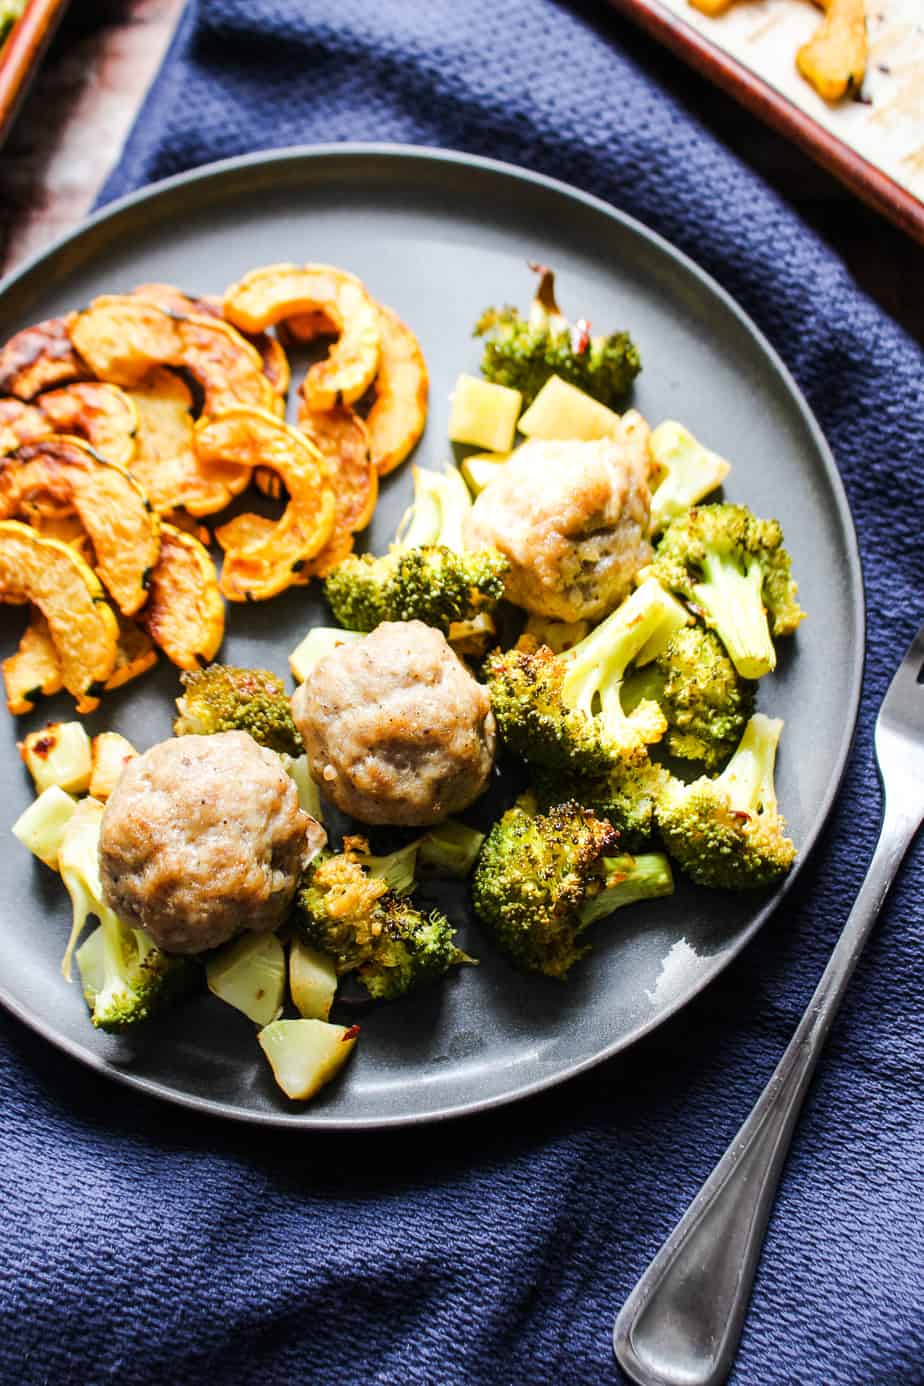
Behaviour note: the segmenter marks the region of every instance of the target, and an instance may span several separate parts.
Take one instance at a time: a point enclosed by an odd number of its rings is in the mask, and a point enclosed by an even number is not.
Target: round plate
[[[335,146],[237,159],[170,180],[112,206],[22,270],[0,291],[0,341],[27,324],[145,281],[169,281],[193,293],[217,292],[254,266],[281,261],[327,261],[354,271],[419,333],[431,373],[431,416],[415,462],[436,467],[447,457],[448,394],[459,371],[477,372],[479,349],[471,325],[487,304],[528,303],[534,281],[528,260],[553,265],[565,310],[605,330],[629,327],[645,362],[632,402],[653,422],[675,417],[734,464],[725,495],[781,520],[809,618],[806,635],[781,643],[779,668],[760,685],[759,707],[786,719],[777,774],[780,799],[803,861],[829,811],[849,750],[859,697],[864,639],[861,574],[851,518],[831,454],[801,395],[773,350],[730,298],[693,263],[646,229],[598,200],[535,174],[459,154],[397,147]],[[289,1103],[275,1087],[249,1020],[208,995],[196,996],[133,1041],[111,1039],[92,1030],[77,983],[68,986],[58,970],[70,912],[61,884],[6,832],[0,834],[0,981],[3,1001],[13,1012],[75,1058],[150,1093],[218,1114],[269,1124],[325,1128],[386,1126],[457,1115],[512,1101],[556,1083],[618,1052],[670,1016],[724,968],[767,918],[794,877],[772,895],[698,891],[679,879],[675,897],[625,910],[594,927],[594,950],[565,984],[515,973],[478,934],[459,891],[452,907],[463,945],[483,959],[432,989],[362,1015],[362,1038],[344,1075],[305,1107]],[[267,604],[231,608],[223,659],[287,671],[287,655],[310,624],[329,622],[316,588],[294,590]],[[142,749],[170,734],[177,673],[163,660],[156,671],[105,699],[89,730],[117,729]],[[0,741],[7,828],[31,798],[31,784],[17,757],[16,736],[50,718],[74,716],[64,697],[43,704],[29,719],[6,718]],[[409,466],[387,479],[368,539],[381,552],[411,494]],[[15,646],[23,616],[3,610],[4,655]]]

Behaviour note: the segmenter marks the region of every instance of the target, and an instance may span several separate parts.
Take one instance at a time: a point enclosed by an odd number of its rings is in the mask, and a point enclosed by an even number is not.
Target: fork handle
[[[726,1379],[738,1344],[768,1219],[796,1120],[823,1045],[859,957],[898,868],[921,820],[887,809],[873,858],[844,928],[809,1005],[768,1084],[729,1147],[628,1298],[616,1321],[613,1338],[616,1360],[637,1386],[717,1386]]]

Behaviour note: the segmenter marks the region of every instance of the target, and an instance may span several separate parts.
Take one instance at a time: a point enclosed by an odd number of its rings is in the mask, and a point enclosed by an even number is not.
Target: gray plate
[[[760,706],[787,721],[777,772],[780,796],[803,860],[829,812],[850,746],[863,671],[863,596],[855,534],[833,459],[799,391],[772,349],[726,294],[695,265],[651,232],[599,201],[532,173],[462,155],[416,149],[334,146],[240,159],[182,176],[117,203],[21,271],[0,290],[0,340],[32,321],[78,307],[99,293],[126,291],[140,281],[165,280],[197,293],[219,291],[250,267],[278,261],[323,261],[351,268],[419,332],[431,373],[431,413],[416,462],[436,466],[446,457],[448,393],[459,370],[476,371],[479,353],[470,325],[488,303],[527,303],[533,280],[525,262],[534,258],[555,266],[565,310],[589,315],[600,328],[629,326],[645,361],[633,402],[653,421],[675,416],[735,464],[726,495],[781,519],[809,614],[809,635],[784,643],[779,669],[760,686]],[[680,883],[675,897],[625,911],[597,927],[594,952],[565,985],[518,975],[493,952],[456,901],[463,943],[484,959],[426,994],[367,1013],[359,1046],[344,1077],[303,1110],[277,1092],[247,1019],[207,995],[194,998],[131,1045],[93,1032],[77,986],[65,984],[58,969],[69,916],[60,882],[5,833],[0,834],[0,998],[13,1012],[75,1058],[152,1094],[237,1119],[300,1127],[376,1127],[447,1117],[512,1101],[566,1079],[624,1048],[674,1013],[725,967],[770,915],[788,884],[771,896],[711,894]],[[316,591],[295,590],[268,604],[231,610],[223,658],[286,670],[286,655],[309,625],[327,620]],[[142,748],[169,734],[177,675],[163,660],[157,671],[105,700],[89,729],[115,728]],[[31,798],[31,787],[16,754],[16,737],[49,717],[74,715],[62,697],[17,722],[5,717],[0,748],[8,826]],[[369,538],[376,551],[387,543],[412,486],[407,466],[386,481]],[[2,611],[4,656],[18,639],[22,614]]]

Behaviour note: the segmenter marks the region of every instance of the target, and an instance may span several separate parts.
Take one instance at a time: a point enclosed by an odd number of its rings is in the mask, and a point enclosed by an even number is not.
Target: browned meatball
[[[341,645],[319,662],[292,698],[293,716],[306,746],[312,777],[339,809],[370,824],[429,825],[467,806],[484,791],[492,766],[495,746],[495,726],[486,691],[473,678],[439,632],[418,621],[385,623],[361,640]]]
[[[124,921],[146,930],[164,951],[194,954],[214,947],[242,932],[276,929],[290,908],[299,872],[324,841],[324,830],[299,807],[298,794],[278,755],[260,746],[245,732],[231,731],[209,736],[190,735],[163,741],[128,763],[105,807],[98,855],[104,899]]]
[[[650,517],[648,427],[639,414],[624,415],[622,437],[594,442],[526,442],[503,468],[500,477],[480,493],[463,523],[463,540],[469,549],[495,547],[509,558],[511,565],[504,591],[510,601],[538,615],[569,621],[602,618],[629,594],[635,573],[651,559],[648,537]]]

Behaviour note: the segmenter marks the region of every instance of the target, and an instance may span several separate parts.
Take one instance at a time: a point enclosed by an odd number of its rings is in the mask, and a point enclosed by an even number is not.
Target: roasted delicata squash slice
[[[15,653],[2,662],[2,670],[8,709],[12,715],[21,715],[32,711],[37,697],[53,695],[62,689],[63,683],[61,664],[47,620],[37,607],[32,607],[29,621]]]
[[[130,295],[107,295],[95,299],[89,307],[75,316],[70,325],[70,338],[76,349],[99,378],[124,387],[136,385],[157,365],[182,363],[183,345],[176,320],[157,306]]]
[[[374,384],[375,400],[366,418],[371,454],[379,475],[385,475],[406,459],[420,438],[426,422],[428,397],[428,371],[418,339],[393,310],[382,304],[377,304],[381,336],[380,361]]]
[[[247,487],[250,470],[230,464],[206,470],[201,466],[195,449],[191,391],[182,379],[168,368],[157,368],[137,386],[127,391],[138,413],[136,452],[131,469],[157,513],[166,514],[181,506],[194,515],[212,514],[226,506],[232,498]]]
[[[313,576],[324,577],[353,550],[353,533],[363,530],[371,519],[378,496],[378,473],[370,455],[368,434],[363,420],[351,410],[343,407],[324,413],[310,411],[303,401],[299,411],[299,425],[327,460],[335,496],[335,517],[333,531],[323,550],[307,564],[300,577],[306,582]]]
[[[800,72],[811,83],[822,98],[829,102],[835,102],[854,92],[859,92],[863,84],[868,58],[868,44],[865,0],[814,0],[824,12],[824,18],[812,38],[797,51],[796,60]]]
[[[204,393],[203,414],[214,415],[235,406],[263,408],[275,412],[278,408],[278,396],[263,371],[263,362],[255,347],[228,323],[221,319],[204,316],[193,316],[177,321],[183,344],[182,364],[198,382]]]
[[[42,391],[77,380],[91,378],[92,372],[73,346],[69,333],[74,316],[45,320],[14,335],[0,351],[0,394],[9,394],[26,401],[31,400]]]
[[[158,656],[149,636],[135,621],[116,613],[118,625],[118,638],[115,665],[104,686],[107,691],[120,687],[140,676],[157,663]]]
[[[101,457],[122,467],[129,468],[134,458],[138,425],[137,411],[131,398],[117,386],[101,382],[78,382],[39,396],[38,407],[47,420],[46,433],[50,427],[54,432],[77,436],[86,440]]]
[[[41,410],[14,397],[0,399],[0,455],[13,451],[22,443],[30,442],[47,435],[51,430],[51,426]]]
[[[328,479],[328,467],[320,451],[300,432],[265,411],[237,409],[197,423],[197,447],[202,461],[230,459],[251,467],[265,467],[279,475],[289,495],[286,509],[272,530],[238,548],[235,544],[233,530],[218,529],[215,536],[226,552],[220,589],[231,601],[262,600],[288,588],[305,563],[321,551],[332,533],[335,513],[335,495]]]
[[[60,663],[63,685],[76,698],[78,711],[89,711],[98,705],[98,695],[114,669],[117,654],[118,624],[94,572],[72,548],[56,540],[41,538],[32,528],[16,520],[0,520],[0,601],[19,604],[32,602],[45,617]]]
[[[224,298],[224,317],[244,332],[257,332],[296,316],[319,313],[336,328],[337,336],[326,359],[311,366],[300,389],[312,409],[325,410],[360,399],[373,380],[379,365],[380,331],[376,306],[357,277],[330,266],[280,264],[253,270],[229,289]]]
[[[161,547],[160,556],[151,578],[148,602],[138,617],[138,622],[174,665],[185,670],[196,670],[213,659],[218,652],[224,633],[225,607],[220,593],[216,569],[208,552],[194,537],[164,523],[161,529]]]
[[[147,599],[147,585],[159,551],[159,522],[138,482],[123,469],[97,455],[88,445],[75,438],[55,436],[24,446],[0,461],[0,518],[28,517],[30,504],[35,496],[47,495],[55,502],[71,503],[93,545],[96,570],[122,613],[131,616]]]

